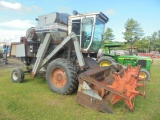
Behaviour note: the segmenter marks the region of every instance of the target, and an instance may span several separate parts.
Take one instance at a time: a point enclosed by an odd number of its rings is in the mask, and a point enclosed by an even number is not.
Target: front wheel
[[[98,61],[99,65],[100,66],[110,66],[111,64],[116,62],[112,57],[106,56],[101,57]]]
[[[74,71],[75,67],[67,60],[65,59],[61,59],[59,58],[55,60],[50,63],[47,68],[46,75],[46,79],[49,85],[51,90],[54,92],[58,93],[59,94],[70,94],[77,88],[78,84],[77,75],[75,69]]]
[[[12,82],[18,83],[23,82],[25,75],[24,77],[24,73],[22,69],[20,68],[16,68],[12,70],[11,76]]]
[[[139,78],[144,78],[142,79],[149,80],[150,79],[150,75],[149,71],[146,70],[142,68],[139,73]]]

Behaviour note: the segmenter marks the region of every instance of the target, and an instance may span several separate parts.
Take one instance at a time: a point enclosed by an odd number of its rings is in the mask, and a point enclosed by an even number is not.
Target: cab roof
[[[88,13],[82,14],[72,15],[67,18],[74,18],[79,17],[88,16],[95,15],[99,17],[106,23],[109,19],[104,13],[100,12],[96,12],[92,13]]]

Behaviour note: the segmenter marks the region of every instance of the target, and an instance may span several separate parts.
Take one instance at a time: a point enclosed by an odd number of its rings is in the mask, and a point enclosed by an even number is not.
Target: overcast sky
[[[41,15],[54,12],[64,12],[70,14],[72,14],[72,10],[76,10],[80,13],[98,12],[100,11],[104,13],[108,16],[110,20],[109,21],[106,25],[106,27],[112,28],[113,32],[115,36],[115,40],[122,41],[123,41],[123,37],[122,33],[124,30],[124,25],[128,19],[132,18],[142,25],[140,26],[144,29],[145,36],[149,36],[154,32],[160,30],[160,0],[0,0],[0,42],[15,41],[19,41],[19,40],[21,36],[25,36],[25,33],[28,28],[33,27],[37,25],[37,23],[34,19]]]

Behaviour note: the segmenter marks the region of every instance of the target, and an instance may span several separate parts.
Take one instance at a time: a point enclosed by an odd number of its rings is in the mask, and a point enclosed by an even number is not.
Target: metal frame
[[[34,77],[38,70],[41,68],[51,60],[51,58],[53,58],[60,49],[63,48],[63,47],[68,41],[73,40],[74,45],[76,53],[80,68],[83,69],[84,69],[85,64],[82,53],[81,52],[79,43],[75,33],[73,32],[67,36],[52,52],[45,58],[44,59],[44,55],[45,55],[49,45],[51,41],[51,36],[50,34],[52,33],[47,33],[44,39],[43,43],[41,43],[36,57],[37,57],[36,61],[33,68],[31,76]]]

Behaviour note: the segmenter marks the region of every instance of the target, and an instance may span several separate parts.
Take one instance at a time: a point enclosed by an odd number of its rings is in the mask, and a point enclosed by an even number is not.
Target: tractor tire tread
[[[98,62],[100,66],[101,61],[102,62],[103,61],[107,61],[111,63],[116,63],[116,62],[112,57],[106,56],[101,56],[103,57],[99,58]]]
[[[145,80],[149,80],[150,78],[150,72],[147,70],[142,68],[141,67],[140,72],[144,72],[147,76]]]
[[[46,79],[49,85],[51,90],[54,92],[58,93],[59,94],[66,94],[64,95],[68,94],[66,95],[73,93],[75,89],[76,87],[77,89],[78,84],[77,75],[75,71],[74,72],[74,67],[72,63],[66,59],[59,58],[55,60],[51,62],[50,62],[47,68],[46,77]],[[60,66],[66,73],[67,78],[67,82],[65,86],[62,88],[56,88],[56,86],[55,86],[51,83],[50,76],[51,71],[55,68],[53,67],[57,68],[55,67]]]
[[[24,80],[24,76],[25,78],[24,73],[22,69],[17,67],[18,68],[14,68],[11,73],[11,78],[12,82],[19,83],[23,82]],[[17,73],[17,79],[15,80],[13,76],[14,73]]]

